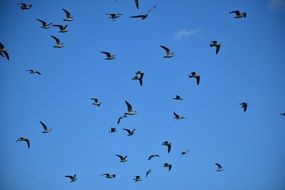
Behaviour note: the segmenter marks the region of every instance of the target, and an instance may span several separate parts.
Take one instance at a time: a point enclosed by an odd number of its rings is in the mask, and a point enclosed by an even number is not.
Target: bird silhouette
[[[172,52],[168,47],[161,45],[159,46],[164,49],[166,54],[162,57],[166,58],[170,58],[173,57],[175,52]]]
[[[139,176],[134,176],[133,180],[136,182],[142,181],[141,177]]]
[[[46,124],[41,121],[40,122],[41,126],[43,127],[44,131],[41,132],[44,133],[48,133],[52,131],[52,128],[48,128]]]
[[[5,56],[8,61],[9,59],[9,55],[6,48],[4,46],[0,41],[0,54],[3,58]]]
[[[34,74],[41,75],[41,73],[39,71],[31,69],[27,70],[25,70],[29,72],[29,74]]]
[[[18,138],[16,142],[21,141],[25,141],[27,144],[28,148],[30,148],[30,140],[28,138],[24,137],[19,137],[21,138]]]
[[[211,47],[215,47],[216,49],[216,54],[218,54],[221,46],[220,42],[219,44],[217,40],[213,40],[215,41],[211,41],[210,46]]]
[[[109,52],[103,51],[100,52],[106,55],[105,61],[106,60],[111,60],[115,59],[115,55]]]
[[[117,19],[123,15],[124,14],[118,13],[106,13],[106,15],[110,16],[108,18],[112,20],[112,21],[116,21]]]
[[[162,146],[167,146],[167,152],[170,153],[172,147],[172,143],[168,141],[164,141],[162,144]]]
[[[53,25],[51,26],[58,27],[59,28],[59,32],[64,33],[68,31],[67,26],[69,25]]]
[[[248,107],[249,102],[248,104],[248,102],[244,102],[240,103],[240,104],[244,112],[246,112]]]
[[[140,71],[137,71],[135,75],[132,79],[133,80],[138,80],[140,84],[141,87],[143,84],[143,82],[144,72]]]
[[[116,177],[116,175],[115,174],[105,173],[106,174],[101,174],[101,176],[105,176],[105,178],[111,179]]]
[[[217,167],[216,171],[219,172],[223,171],[224,170],[222,165],[218,163],[215,163],[215,164]]]
[[[179,115],[175,112],[173,112],[174,118],[177,120],[185,119],[187,118]]]
[[[31,9],[32,5],[33,4],[19,3],[17,4],[21,6],[19,7],[23,10],[27,10]]]
[[[131,18],[137,18],[143,20],[147,18],[149,14],[153,9],[157,7],[157,5],[153,6],[150,10],[149,9],[146,13],[137,15],[131,16],[129,17]]]
[[[200,81],[200,75],[196,72],[190,72],[192,73],[188,74],[188,76],[191,80],[191,78],[195,78],[196,80],[196,84],[199,85]]]
[[[153,154],[149,156],[148,159],[148,160],[152,160],[150,159],[157,157],[161,157],[157,154]]]
[[[128,133],[128,137],[129,136],[135,135],[134,134],[135,129],[132,130],[124,128],[122,129],[124,130]]]
[[[57,44],[52,47],[56,48],[63,48],[64,46],[62,42],[56,37],[52,35],[51,36],[55,41],[56,43]]]
[[[72,175],[74,176],[70,175],[69,175],[64,176],[70,179],[70,182],[75,182],[77,179],[76,174]]]
[[[177,95],[173,98],[171,99],[178,100],[183,100],[183,98],[181,96]]]
[[[148,176],[152,171],[150,168],[146,173],[146,179]]]
[[[94,101],[92,104],[92,105],[96,105],[98,108],[101,104],[102,103],[98,100],[100,99],[95,98],[89,98]]]
[[[127,156],[124,156],[116,154],[116,156],[120,158],[120,162],[122,162],[122,163],[127,161]]]
[[[71,14],[71,13],[65,9],[62,8],[63,11],[65,12],[66,18],[62,19],[65,21],[73,21],[74,19],[73,15],[72,17]]]
[[[41,24],[41,28],[45,29],[49,29],[50,27],[51,24],[52,26],[52,22],[48,23],[47,22],[40,19],[36,19],[40,22],[41,22],[42,26]]]
[[[239,10],[234,10],[236,11],[232,11],[228,13],[230,14],[234,13],[235,15],[234,19],[235,18],[244,18],[242,17],[246,18],[247,14],[246,12],[241,13]]]
[[[127,101],[125,99],[125,104],[126,102],[128,112],[123,113],[126,115],[135,115],[138,113],[135,111],[133,111],[132,105]]]
[[[172,164],[170,164],[166,162],[167,163],[164,163],[163,167],[168,168],[168,170],[169,172],[172,168]]]

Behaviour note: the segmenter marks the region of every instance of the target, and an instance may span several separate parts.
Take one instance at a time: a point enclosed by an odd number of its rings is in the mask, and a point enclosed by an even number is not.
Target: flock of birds
[[[48,29],[52,26],[57,27],[62,34],[68,31],[68,25],[59,25],[47,22],[40,19],[36,19],[41,23],[41,28]],[[117,121],[118,125],[122,119],[138,114],[133,109],[132,105],[126,100],[125,103],[127,107],[127,111],[120,116]],[[139,85],[143,86],[144,71],[137,71],[132,79],[139,81]],[[171,51],[168,47],[161,45],[160,47],[165,51],[165,55],[163,57],[168,59],[174,56],[175,52]],[[9,55],[4,45],[0,41],[0,55],[8,60],[9,60]],[[142,20],[145,19],[152,10],[158,6],[155,5],[149,10],[144,14],[130,16],[130,18],[137,18]],[[209,46],[215,48],[215,53],[218,54],[221,48],[221,44],[217,40],[213,40]],[[74,20],[74,18],[68,10],[62,9],[65,14],[64,22],[70,22]],[[198,86],[200,83],[200,75],[196,72],[192,72],[188,75],[189,79],[194,78]],[[246,18],[247,13],[243,13],[237,10],[229,12],[231,14],[235,14],[234,18]],[[63,48],[64,46],[60,39],[52,35],[51,36],[55,41],[54,48]],[[115,55],[113,53],[105,51],[100,52],[105,55],[105,60],[111,60],[115,59]],[[107,13],[108,17],[114,21],[119,18],[123,14],[119,13]],[[47,126],[44,122],[40,121],[40,123],[43,129],[42,133],[49,133],[53,130]],[[26,137],[22,137],[18,138],[16,142],[26,142],[28,148],[30,148],[31,144],[30,140]],[[167,152],[171,153],[172,143],[168,141],[164,141],[160,145],[167,147]],[[19,3],[21,10],[28,10],[32,8],[32,4],[23,3]],[[92,97],[92,105],[99,107],[103,103],[97,98]],[[127,162],[127,156],[123,155],[115,154],[119,159],[121,163]],[[241,102],[240,105],[243,111],[246,112],[248,108],[249,102]],[[126,131],[128,136],[131,136],[135,134],[135,129],[131,129],[123,128],[124,131]],[[75,182],[77,179],[77,175],[76,174],[72,175],[66,175],[65,177],[70,179],[70,182]],[[117,174],[109,173],[100,174],[109,179],[115,178]],[[186,119],[186,117],[182,116],[175,112],[173,112],[174,119],[178,120],[182,119]],[[216,167],[216,171],[220,172],[224,170],[223,166],[219,163],[215,163]],[[171,163],[166,162],[162,165],[169,171],[173,168]],[[26,71],[31,74],[41,75],[40,71],[30,69]],[[142,181],[142,177],[139,175],[137,175],[132,179],[136,182]],[[148,160],[150,160],[161,156],[157,154],[153,154],[148,157]],[[172,99],[179,101],[183,100],[182,96],[177,95]],[[113,133],[117,132],[116,127],[111,127],[109,132]],[[152,171],[151,169],[146,171],[145,175],[146,179]],[[139,0],[134,0],[136,8],[139,9]],[[184,150],[186,151],[181,152],[181,155],[185,155],[189,153],[189,150]],[[285,116],[285,113],[281,113],[281,115]]]

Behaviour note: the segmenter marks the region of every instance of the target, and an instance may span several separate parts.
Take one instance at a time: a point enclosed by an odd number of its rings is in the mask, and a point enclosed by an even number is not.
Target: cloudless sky
[[[0,56],[0,142],[1,160],[0,189],[11,190],[19,189],[64,190],[87,189],[152,189],[239,190],[243,189],[260,190],[285,190],[285,166],[285,117],[279,114],[285,112],[285,92],[284,88],[285,74],[285,24],[285,2],[281,0],[218,0],[214,2],[207,0],[141,0],[139,9],[136,8],[133,0],[121,0],[69,1],[65,0],[31,1],[32,9],[23,11],[19,8],[18,1],[2,0],[0,8],[0,42],[4,44],[10,56],[10,61]],[[58,28],[42,29],[36,18],[57,24],[68,24],[69,32],[59,33]],[[124,119],[117,126],[117,120],[126,110],[125,100],[129,101],[138,114]],[[144,72],[144,85],[140,87],[138,81],[130,80],[139,69]],[[157,6],[144,21],[128,17],[146,12],[155,5]],[[175,56],[169,59],[163,58],[164,51],[159,45],[165,45],[175,52]],[[234,15],[228,13],[233,10],[247,11],[247,18],[233,19]],[[57,36],[66,46],[61,49],[52,48],[55,42],[49,35]],[[188,78],[188,74],[195,71],[201,75],[201,84],[197,87],[195,80]],[[74,22],[63,22],[64,15],[62,8],[69,10],[74,17]],[[215,50],[208,45],[213,40],[218,40],[221,44],[220,52],[216,55]],[[15,142],[21,135],[31,139],[31,148],[27,149],[25,142]],[[109,51],[117,55],[113,61],[107,61],[101,51]],[[49,128],[53,128],[51,133],[43,134],[39,120],[45,122]],[[111,21],[105,13],[123,13],[117,21]],[[173,146],[170,153],[160,144],[168,139]],[[78,180],[72,184],[63,176],[77,174]],[[127,163],[120,163],[115,154],[128,155]],[[103,104],[99,107],[92,105],[91,97],[97,97]],[[243,112],[239,104],[244,101],[250,102],[247,112]],[[117,178],[109,180],[100,175],[104,173],[115,173]],[[172,116],[173,111],[188,119],[176,121]],[[224,172],[216,172],[215,161],[224,165]],[[162,165],[167,161],[174,166],[169,173]],[[41,76],[28,74],[27,69],[40,70]],[[135,129],[135,135],[129,137],[123,128]],[[143,181],[136,183],[131,179],[136,175],[141,175]],[[159,154],[161,157],[148,161],[147,159],[150,154]],[[183,97],[183,101],[176,101],[172,99],[177,94]],[[117,133],[108,133],[111,127],[117,127]],[[183,157],[180,153],[187,149],[191,152]],[[145,179],[145,172],[152,168],[152,173]]]

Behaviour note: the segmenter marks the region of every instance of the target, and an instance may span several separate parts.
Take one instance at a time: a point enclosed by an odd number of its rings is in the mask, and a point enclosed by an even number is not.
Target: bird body
[[[4,45],[0,42],[0,54],[3,58],[5,56],[8,61],[9,59],[9,55]]]
[[[184,150],[186,151],[182,151],[181,154],[181,155],[185,155],[189,153],[189,150]]]
[[[123,130],[127,131],[128,135],[129,136],[135,135],[134,134],[135,129],[131,130],[129,129],[123,128]]]
[[[41,121],[40,122],[41,126],[43,127],[44,131],[41,132],[44,133],[48,133],[52,131],[52,128],[48,128],[46,124]]]
[[[136,74],[132,79],[133,80],[138,80],[140,84],[141,87],[143,84],[143,82],[144,72],[140,71],[137,71]]]
[[[72,175],[74,176],[68,175],[64,176],[68,178],[70,179],[70,182],[75,182],[77,179],[76,174]]]
[[[190,78],[195,78],[196,80],[197,87],[199,85],[200,81],[200,75],[196,72],[192,72],[187,76]]]
[[[39,71],[31,69],[27,70],[25,71],[27,71],[31,74],[34,74],[41,75],[41,73]]]
[[[127,156],[124,156],[116,154],[116,156],[120,158],[120,162],[122,163],[127,161]]]
[[[215,163],[215,164],[217,167],[216,171],[219,172],[223,171],[224,170],[222,165],[218,163]]]
[[[146,173],[146,179],[148,176],[152,171],[150,168]]]
[[[112,133],[115,133],[116,132],[116,128],[111,127],[110,131],[108,132]]]
[[[64,46],[62,42],[56,37],[52,35],[50,36],[56,41],[56,45],[54,45],[54,48],[63,48]]]
[[[72,15],[71,17],[71,13],[65,9],[61,9],[65,12],[66,16],[67,17],[62,20],[66,21],[73,21],[74,19]]]
[[[50,25],[52,25],[51,21],[50,23],[48,23],[40,19],[36,19],[40,22],[41,22],[42,26],[41,24],[41,28],[46,29],[50,28]]]
[[[141,177],[139,176],[134,176],[133,180],[136,182],[142,181]]]
[[[168,48],[166,46],[160,45],[160,47],[164,49],[166,53],[163,57],[165,58],[169,58],[173,57],[175,52],[173,52]]]
[[[127,115],[123,114],[125,115],[119,117],[117,121],[117,123],[118,125],[123,118],[127,118]]]
[[[167,152],[170,153],[172,147],[172,143],[168,141],[164,141],[162,144],[162,146],[167,146]]]
[[[109,52],[103,51],[100,52],[106,55],[105,61],[106,60],[111,60],[115,59],[115,55]]]
[[[232,11],[228,13],[230,14],[234,13],[235,15],[234,19],[235,18],[244,18],[242,17],[246,18],[247,14],[246,12],[241,13],[239,10],[234,10],[236,11]]]
[[[183,98],[181,96],[177,95],[173,98],[171,99],[178,100],[183,100]]]
[[[164,163],[163,167],[169,168],[168,169],[169,172],[172,168],[172,164],[166,163]]]
[[[116,21],[116,18],[117,20],[120,16],[124,15],[120,13],[106,13],[106,15],[110,16],[108,18],[113,20],[111,21]]]
[[[175,112],[173,112],[174,118],[177,120],[185,119],[187,118],[179,115]]]
[[[21,138],[18,138],[16,142],[21,141],[25,141],[27,144],[28,148],[30,148],[30,140],[28,138],[24,137],[19,137]]]
[[[246,112],[248,107],[249,102],[248,104],[248,102],[244,102],[240,103],[240,104],[244,112]]]
[[[106,177],[104,178],[111,179],[116,177],[116,175],[115,174],[105,173],[105,174],[101,174],[102,177],[104,175]]]
[[[135,115],[138,113],[135,111],[133,111],[132,105],[127,101],[124,102],[126,103],[128,112],[123,113],[126,115]]]
[[[67,26],[69,25],[53,25],[51,26],[58,27],[59,28],[59,32],[64,33],[68,31]]]
[[[157,154],[153,154],[149,156],[148,159],[148,160],[152,160],[150,159],[157,157],[161,157]]]
[[[102,103],[98,100],[100,99],[95,98],[90,98],[90,99],[95,101],[93,102],[92,105],[96,105],[98,108],[101,104]]]
[[[215,52],[217,55],[220,49],[221,45],[222,44],[218,43],[219,42],[215,40],[210,43],[210,47],[215,47],[216,48],[216,52]]]
[[[32,6],[32,4],[20,3],[20,8],[23,10],[27,10],[31,8]]]

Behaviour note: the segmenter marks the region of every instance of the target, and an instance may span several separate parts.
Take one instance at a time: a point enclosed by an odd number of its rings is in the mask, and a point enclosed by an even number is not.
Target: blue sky
[[[141,0],[138,11],[132,0],[110,0],[82,1],[50,0],[45,2],[29,1],[33,6],[30,10],[23,11],[17,6],[18,1],[3,0],[0,7],[1,29],[0,41],[5,45],[10,56],[10,61],[0,57],[0,89],[1,162],[0,187],[7,190],[22,189],[60,190],[75,189],[174,189],[219,190],[224,189],[285,190],[284,173],[285,118],[279,114],[285,112],[284,90],[285,6],[285,0],[269,0],[205,1],[185,0],[177,1]],[[44,30],[36,19],[40,19],[57,24],[68,24],[69,32],[60,34],[55,26]],[[138,114],[124,119],[117,125],[117,118],[126,112],[125,100],[129,101]],[[157,6],[144,21],[128,18],[134,15],[144,13],[155,5]],[[247,19],[235,19],[228,12],[236,9],[247,12]],[[164,52],[159,45],[164,45],[176,52],[174,58],[163,59]],[[137,70],[144,71],[144,85],[140,87],[138,81],[131,80]],[[211,40],[218,40],[222,45],[218,56],[209,45]],[[60,38],[66,47],[60,49],[53,48],[54,42],[50,35]],[[62,8],[69,10],[74,17],[74,22],[63,22],[64,15]],[[201,81],[199,86],[187,75],[193,71],[199,72]],[[113,61],[106,61],[100,51],[109,51],[117,55]],[[114,23],[104,14],[113,12],[124,14]],[[27,148],[23,142],[14,142],[21,136],[27,136],[31,141],[31,149]],[[54,131],[43,135],[39,120],[46,123]],[[169,155],[161,143],[166,140],[171,141],[173,146]],[[118,176],[110,181],[99,175],[103,173],[114,173]],[[176,112],[186,117],[186,120],[175,121],[171,112]],[[121,164],[115,154],[128,155],[128,162]],[[102,100],[102,104],[99,108],[92,105],[91,96]],[[72,184],[63,176],[77,174],[78,180]],[[136,128],[135,135],[129,138],[123,128]],[[244,113],[238,104],[244,101],[249,102],[248,111]],[[215,161],[224,165],[224,172],[216,172]],[[26,69],[40,70],[42,76],[30,75]],[[174,164],[170,172],[161,166],[166,162]],[[142,175],[143,181],[135,184],[132,178],[136,175]],[[158,154],[161,156],[150,161],[146,160],[150,154]],[[171,99],[177,94],[184,98],[181,102]],[[147,169],[153,169],[148,179],[144,177]],[[117,133],[109,134],[110,127],[117,127]],[[180,153],[187,149],[191,150],[189,154],[181,157]]]

